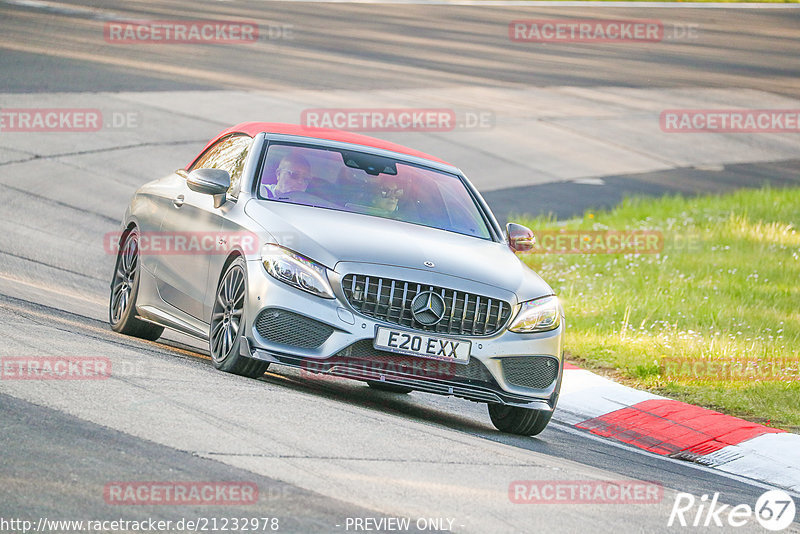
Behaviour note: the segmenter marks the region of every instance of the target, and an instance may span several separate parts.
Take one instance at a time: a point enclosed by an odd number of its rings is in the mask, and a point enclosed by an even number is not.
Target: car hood
[[[272,235],[276,243],[312,259],[334,270],[339,263],[348,262],[376,264],[430,271],[493,286],[515,293],[520,302],[553,294],[552,290],[538,275],[519,260],[506,244],[463,235],[452,232],[378,217],[309,206],[256,200],[252,199],[245,205],[245,213]],[[423,262],[433,262],[434,268],[427,268]]]

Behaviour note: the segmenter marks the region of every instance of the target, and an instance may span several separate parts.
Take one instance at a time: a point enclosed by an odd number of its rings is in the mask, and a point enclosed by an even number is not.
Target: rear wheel
[[[400,394],[405,394],[409,393],[414,390],[410,388],[398,385],[383,383],[385,382],[371,381],[366,381],[369,387],[377,390],[382,391]]]
[[[237,257],[228,267],[218,287],[212,313],[209,336],[209,346],[213,364],[218,369],[228,372],[252,378],[256,378],[262,375],[268,367],[269,363],[242,356],[239,351],[241,340],[241,328],[244,323],[244,310],[247,288],[247,283],[245,263],[241,257]]]
[[[506,405],[495,403],[489,403],[488,408],[489,414],[492,422],[497,429],[503,432],[520,435],[531,436],[541,433],[547,426],[552,416],[553,411],[538,410]]]
[[[163,332],[163,327],[136,318],[136,302],[138,294],[140,275],[139,250],[139,232],[134,228],[126,234],[123,242],[117,254],[114,273],[112,280],[109,307],[109,322],[113,330],[120,333],[149,340],[156,340]]]

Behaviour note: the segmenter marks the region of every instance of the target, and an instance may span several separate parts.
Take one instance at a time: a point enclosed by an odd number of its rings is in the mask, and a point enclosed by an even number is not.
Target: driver
[[[305,192],[311,177],[311,167],[308,161],[300,155],[288,155],[282,158],[276,170],[275,174],[277,182],[274,184],[262,184],[262,194],[268,198],[274,199],[292,192]]]

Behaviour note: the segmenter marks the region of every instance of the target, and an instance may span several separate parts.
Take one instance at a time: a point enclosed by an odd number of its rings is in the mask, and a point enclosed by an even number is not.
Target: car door
[[[224,213],[231,207],[224,204],[219,208],[215,208],[213,196],[196,192],[188,188],[185,173],[177,176],[168,187],[171,205],[167,207],[161,225],[163,248],[158,270],[159,292],[164,301],[193,317],[207,322],[204,305],[210,261],[214,255],[224,252],[225,238],[221,232]],[[221,139],[206,150],[190,169],[209,168],[218,168],[226,170],[231,174],[231,190],[237,187],[243,164],[252,141],[247,135],[232,135]]]

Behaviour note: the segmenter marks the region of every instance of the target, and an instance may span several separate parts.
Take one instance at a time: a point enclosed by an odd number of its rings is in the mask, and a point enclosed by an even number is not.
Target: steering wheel
[[[287,200],[294,203],[330,208],[334,208],[338,207],[336,204],[320,197],[303,191],[289,191],[291,192],[283,193],[277,196],[277,200]]]

